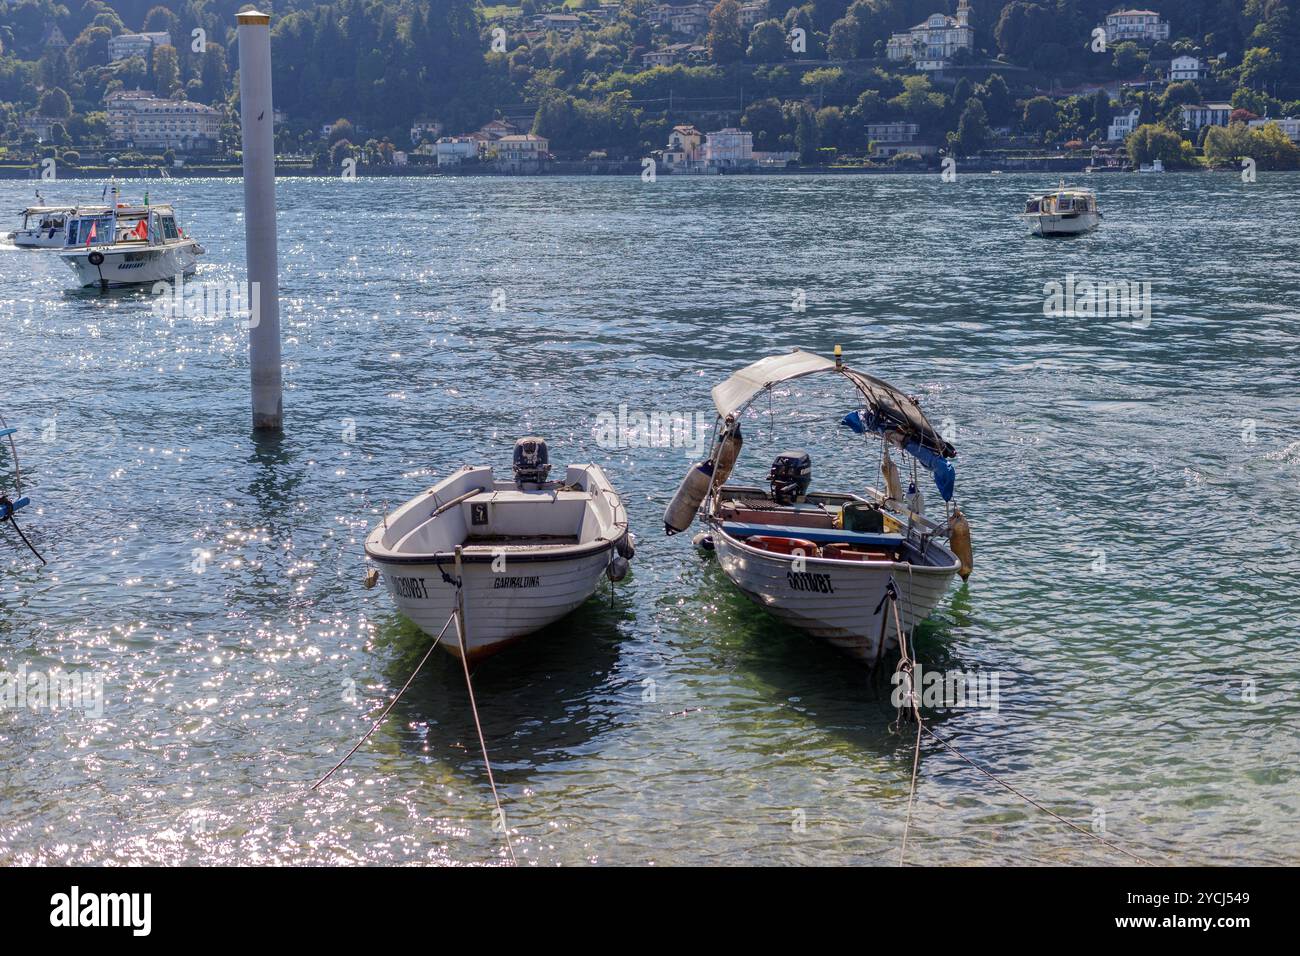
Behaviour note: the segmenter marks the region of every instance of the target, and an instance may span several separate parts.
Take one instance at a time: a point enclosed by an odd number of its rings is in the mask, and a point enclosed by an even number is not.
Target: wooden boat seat
[[[833,528],[824,530],[801,527],[795,528],[769,524],[758,524],[724,521],[722,529],[732,536],[741,539],[752,536],[779,537],[794,537],[820,544],[835,544],[839,543],[862,546],[866,548],[892,550],[900,548],[904,540],[902,535],[891,533],[872,533],[856,532]]]
[[[823,510],[814,508],[805,508],[793,510],[759,509],[733,506],[729,503],[721,509],[723,520],[729,522],[764,524],[777,524],[788,527],[833,529],[833,515]]]
[[[464,550],[466,554],[478,554],[494,552],[498,550],[522,552],[577,545],[581,543],[577,535],[536,535],[530,536],[508,535],[472,535],[464,541]]]

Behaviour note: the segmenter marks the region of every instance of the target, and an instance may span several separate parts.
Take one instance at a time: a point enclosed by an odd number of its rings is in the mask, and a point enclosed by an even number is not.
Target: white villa
[[[1161,40],[1168,40],[1170,36],[1170,25],[1152,10],[1123,9],[1107,15],[1105,26],[1107,43],[1113,44],[1124,41],[1155,42]]]
[[[890,61],[913,60],[916,69],[926,71],[943,70],[959,50],[973,51],[974,45],[974,29],[969,22],[971,9],[968,0],[959,0],[955,17],[939,13],[932,14],[927,20],[907,31],[893,34],[887,43],[887,56]]]
[[[1109,126],[1107,138],[1110,142],[1122,141],[1139,126],[1140,108],[1134,107],[1126,113],[1114,116]]]
[[[1194,132],[1208,126],[1228,126],[1233,108],[1230,103],[1212,103],[1204,104],[1186,105],[1182,107],[1183,128]]]
[[[1169,81],[1179,81],[1188,80],[1195,81],[1203,79],[1207,72],[1199,58],[1188,55],[1182,55],[1172,59],[1168,77]]]
[[[721,169],[754,165],[752,132],[735,128],[726,128],[707,134],[704,157],[706,165],[713,169]]]
[[[514,134],[502,136],[493,143],[498,167],[506,171],[515,172],[536,172],[549,157],[549,140],[536,134],[527,134]]]
[[[151,59],[154,46],[170,46],[172,42],[169,32],[153,32],[149,33],[124,33],[109,39],[108,46],[110,60],[114,62],[136,56],[143,58],[147,62]]]
[[[107,123],[111,142],[138,148],[206,149],[215,146],[219,138],[222,114],[220,110],[191,101],[160,99],[145,91],[116,91],[106,98]]]
[[[436,159],[436,163],[439,167],[459,165],[463,161],[477,157],[479,150],[480,139],[469,136],[440,137],[434,144],[433,153]]]

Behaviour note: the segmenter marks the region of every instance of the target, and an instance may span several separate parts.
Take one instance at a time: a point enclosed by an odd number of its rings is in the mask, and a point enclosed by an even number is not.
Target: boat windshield
[[[177,227],[173,216],[164,215],[159,217],[160,224],[162,229],[163,236],[165,240],[173,240],[179,238]]]
[[[66,245],[73,246],[84,244],[89,244],[93,227],[94,233],[94,242],[98,244],[111,244],[114,238],[113,231],[114,215],[109,213],[100,215],[80,216],[73,219],[68,227],[66,237]]]

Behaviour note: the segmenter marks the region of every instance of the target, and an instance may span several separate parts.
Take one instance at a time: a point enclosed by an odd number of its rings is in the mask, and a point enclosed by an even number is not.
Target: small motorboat
[[[1067,188],[1062,180],[1056,191],[1029,197],[1020,217],[1028,222],[1031,234],[1040,236],[1077,235],[1097,229],[1103,215],[1098,209],[1095,191],[1083,188]]]
[[[904,495],[889,450],[930,471],[945,503],[952,502],[955,473],[949,462],[956,450],[934,430],[914,400],[882,380],[845,366],[838,345],[834,361],[800,350],[765,358],[743,369],[711,390],[719,419],[709,458],[692,467],[664,514],[666,533],[684,532],[698,515],[706,530],[697,536],[697,544],[715,551],[722,571],[743,594],[768,612],[872,665],[898,644],[898,622],[907,634],[933,611],[956,575],[970,574],[969,525],[957,507],[940,523],[924,517],[924,501],[914,482]],[[885,491],[811,491],[812,462],[800,448],[778,454],[769,472],[767,488],[727,483],[743,445],[738,424],[744,411],[759,396],[780,383],[815,374],[833,374],[845,377],[865,402],[865,408],[847,414],[840,424],[883,440],[881,462]]]
[[[598,464],[569,465],[562,481],[549,480],[549,452],[543,439],[529,436],[515,443],[512,479],[496,480],[490,466],[466,466],[398,508],[366,537],[365,552],[377,566],[398,609],[429,635],[437,637],[457,606],[457,578],[462,586],[464,640],[470,660],[485,656],[556,621],[588,600],[606,575],[615,582],[625,576],[634,550],[624,504]],[[459,657],[460,647],[454,632],[449,632],[441,647]]]
[[[22,213],[23,221],[20,228],[7,237],[12,244],[21,248],[45,248],[62,249],[65,244],[65,233],[68,220],[78,212],[78,206],[56,206],[36,205],[24,209]]]
[[[105,289],[173,281],[179,276],[188,277],[197,271],[197,257],[206,251],[198,242],[184,234],[178,225],[173,207],[167,204],[149,205],[147,195],[143,205],[117,202],[117,189],[113,188],[114,202],[105,210],[80,211],[69,220],[61,256],[73,270],[81,287]]]

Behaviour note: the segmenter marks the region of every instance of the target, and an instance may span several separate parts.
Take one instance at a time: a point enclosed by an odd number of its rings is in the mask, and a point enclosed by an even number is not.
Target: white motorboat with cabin
[[[1020,217],[1028,222],[1032,234],[1040,236],[1073,235],[1085,233],[1097,228],[1102,217],[1097,205],[1095,192],[1090,189],[1075,187],[1067,188],[1062,180],[1056,191],[1030,196]]]
[[[457,580],[461,581],[464,639],[470,660],[483,657],[562,618],[589,599],[605,576],[616,582],[625,575],[634,550],[625,507],[602,468],[594,464],[569,465],[562,480],[549,480],[549,452],[541,437],[525,437],[516,442],[511,480],[496,480],[490,466],[466,466],[398,508],[366,537],[365,554],[376,564],[397,608],[430,636],[437,637],[457,606]],[[459,642],[451,631],[441,646],[459,657]]]
[[[956,575],[967,577],[971,569],[969,525],[956,506],[941,524],[925,517],[923,498],[915,484],[916,464],[930,471],[945,503],[952,502],[955,473],[949,462],[956,450],[934,430],[914,400],[880,379],[844,366],[838,345],[834,361],[800,350],[766,358],[744,368],[711,391],[719,419],[709,458],[692,467],[664,515],[666,534],[685,531],[697,514],[705,529],[695,540],[716,552],[721,570],[745,596],[773,615],[836,646],[862,662],[873,664],[898,644],[898,628],[887,600],[893,596],[903,630],[908,633],[932,613]],[[778,384],[814,374],[840,375],[855,387],[866,407],[846,415],[840,424],[882,440],[881,468],[886,490],[820,492],[810,489],[812,466],[808,453],[798,449],[780,453],[770,469],[767,488],[728,483],[742,445],[739,421],[752,401]],[[914,462],[912,486],[904,496],[890,450]]]
[[[13,245],[23,248],[49,248],[62,249],[65,244],[65,232],[69,219],[78,213],[78,206],[58,206],[36,205],[24,209],[22,226],[7,237]],[[102,211],[106,211],[106,207],[102,207]]]
[[[103,211],[80,211],[69,220],[61,256],[73,270],[81,287],[105,289],[173,281],[179,276],[192,276],[197,268],[197,257],[206,251],[198,242],[184,234],[177,222],[173,207],[167,204],[149,205],[147,200],[141,205],[115,202]]]

